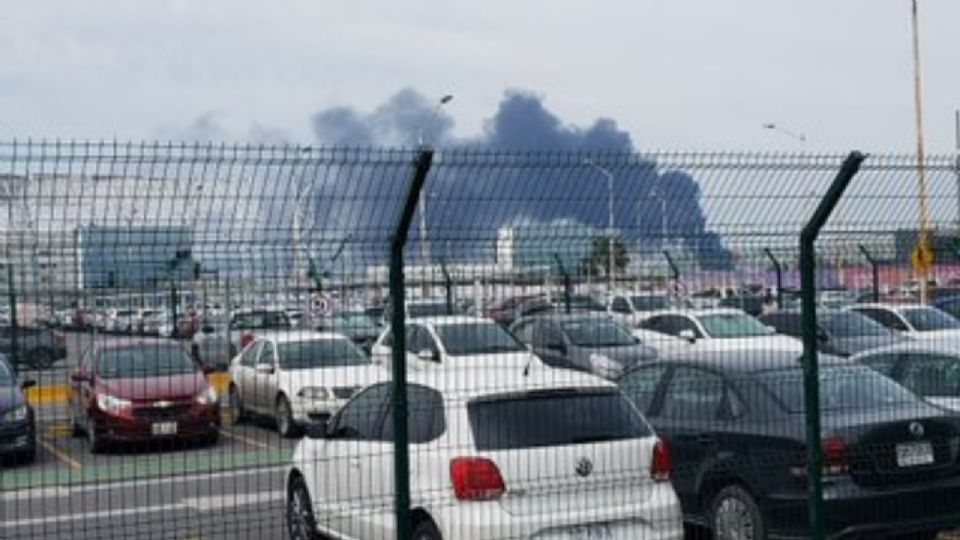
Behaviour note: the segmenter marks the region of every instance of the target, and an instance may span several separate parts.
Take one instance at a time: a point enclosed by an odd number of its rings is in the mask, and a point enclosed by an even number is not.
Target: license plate
[[[569,540],[613,540],[613,535],[608,525],[604,524],[595,524],[593,525],[583,526],[570,529],[567,536]]]
[[[935,463],[934,455],[931,443],[927,442],[918,442],[916,443],[906,443],[896,445],[897,461],[899,467],[911,467]]]
[[[152,434],[157,436],[174,435],[177,433],[177,422],[162,422],[152,424]]]

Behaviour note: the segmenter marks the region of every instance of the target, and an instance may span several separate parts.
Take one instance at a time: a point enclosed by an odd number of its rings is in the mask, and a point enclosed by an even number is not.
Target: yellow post
[[[912,0],[912,19],[914,63],[915,111],[917,142],[918,203],[919,217],[918,259],[925,261],[931,259],[932,250],[930,244],[928,193],[925,175],[922,106],[921,63],[919,31],[918,5],[917,0]],[[928,284],[929,264],[913,265],[919,273],[921,302],[927,302],[929,298]]]

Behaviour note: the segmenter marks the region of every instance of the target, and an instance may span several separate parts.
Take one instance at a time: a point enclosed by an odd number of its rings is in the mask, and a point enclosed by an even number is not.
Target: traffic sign
[[[331,312],[331,302],[328,296],[323,293],[314,293],[311,297],[310,307],[311,311],[314,316],[328,316]]]
[[[911,261],[914,271],[919,274],[925,275],[930,272],[935,261],[935,251],[925,242],[921,241],[911,253]]]

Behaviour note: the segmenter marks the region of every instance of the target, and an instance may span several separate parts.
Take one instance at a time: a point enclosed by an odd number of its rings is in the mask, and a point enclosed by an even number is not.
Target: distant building
[[[193,232],[191,228],[183,226],[149,226],[132,228],[87,226],[79,229],[77,246],[79,274],[78,288],[82,290],[99,289],[154,289],[171,280],[190,280],[193,275],[195,261],[192,254]]]

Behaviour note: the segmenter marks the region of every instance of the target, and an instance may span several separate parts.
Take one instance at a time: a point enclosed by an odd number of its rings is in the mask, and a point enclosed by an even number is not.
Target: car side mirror
[[[320,440],[328,438],[328,421],[324,420],[310,422],[305,429],[305,433],[308,438]]]
[[[34,380],[23,380],[21,383],[21,389],[24,390],[37,386],[37,382]]]
[[[417,358],[422,361],[433,362],[438,362],[438,360],[436,352],[430,349],[425,349],[420,351],[416,354]]]
[[[84,373],[79,372],[75,372],[70,375],[71,381],[79,383],[89,381],[89,377]]]
[[[255,371],[260,374],[269,375],[273,374],[275,371],[274,365],[267,363],[260,363],[255,366]]]
[[[692,344],[696,342],[697,338],[695,333],[691,329],[686,329],[680,331],[678,335],[680,338],[685,340]]]

